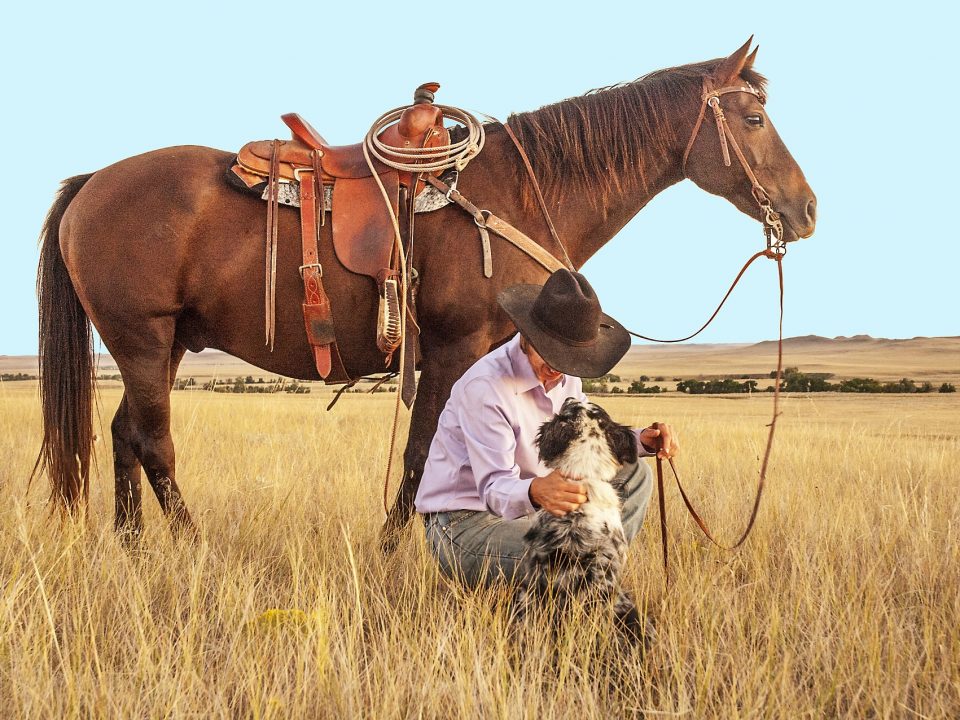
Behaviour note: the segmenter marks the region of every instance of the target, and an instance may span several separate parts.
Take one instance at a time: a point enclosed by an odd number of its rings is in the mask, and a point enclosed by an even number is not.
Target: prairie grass
[[[203,537],[194,544],[172,539],[145,485],[146,534],[139,552],[124,551],[112,532],[113,498],[108,424],[120,392],[105,389],[99,463],[87,522],[62,526],[45,511],[46,486],[25,487],[39,441],[39,413],[33,388],[0,386],[0,578],[0,713],[5,717],[251,717],[511,717],[926,717],[960,716],[960,402],[950,396],[797,396],[786,398],[768,488],[754,533],[739,553],[724,553],[705,543],[684,512],[675,488],[668,487],[672,585],[665,590],[655,506],[632,549],[626,582],[658,624],[659,640],[645,659],[619,650],[603,618],[579,615],[554,640],[547,628],[533,627],[511,640],[501,594],[463,592],[442,581],[424,548],[421,525],[415,523],[395,557],[383,559],[376,545],[392,396],[345,396],[331,414],[323,397],[175,394],[173,412],[179,480]],[[681,467],[692,495],[720,537],[734,538],[750,507],[770,398],[651,397],[603,399],[615,417],[634,424],[667,419],[682,433]]]

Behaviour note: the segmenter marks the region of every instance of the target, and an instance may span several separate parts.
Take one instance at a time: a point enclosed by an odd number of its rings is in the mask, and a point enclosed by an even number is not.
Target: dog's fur
[[[646,628],[633,601],[621,587],[620,578],[627,548],[621,517],[621,499],[612,483],[624,463],[636,463],[638,456],[635,436],[632,430],[613,421],[604,409],[592,403],[582,403],[571,398],[566,401],[558,414],[541,426],[537,439],[540,458],[547,466],[586,486],[588,499],[579,509],[558,518],[543,510],[538,511],[525,538],[527,548],[518,570],[517,613],[522,617],[543,601],[552,601],[560,612],[575,597],[612,604],[617,624],[634,640],[645,639]]]

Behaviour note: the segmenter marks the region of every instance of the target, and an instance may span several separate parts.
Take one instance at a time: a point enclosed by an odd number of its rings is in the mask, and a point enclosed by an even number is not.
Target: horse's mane
[[[527,152],[545,196],[558,196],[562,188],[584,191],[589,188],[590,202],[603,206],[611,195],[647,187],[647,171],[651,162],[664,160],[677,141],[677,131],[688,132],[687,124],[677,127],[674,109],[679,105],[697,106],[701,97],[703,81],[723,60],[718,59],[654,71],[635,80],[589,91],[585,95],[564,100],[534,110],[511,115],[507,120]],[[740,76],[762,91],[766,85],[766,78],[748,67]],[[530,184],[522,173],[523,203],[530,208],[535,206]]]

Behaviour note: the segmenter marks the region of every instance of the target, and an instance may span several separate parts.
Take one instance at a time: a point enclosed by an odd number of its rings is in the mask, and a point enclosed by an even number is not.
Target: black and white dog
[[[518,568],[517,587],[517,614],[522,617],[546,600],[551,600],[560,612],[575,596],[612,605],[617,624],[633,640],[650,641],[652,632],[640,616],[634,602],[621,587],[620,578],[628,547],[621,520],[621,502],[617,488],[612,483],[623,465],[638,460],[636,438],[632,430],[613,421],[602,407],[569,398],[556,415],[541,426],[537,439],[540,457],[545,465],[586,486],[588,500],[575,511],[558,518],[543,510],[538,511],[525,538],[527,548]]]

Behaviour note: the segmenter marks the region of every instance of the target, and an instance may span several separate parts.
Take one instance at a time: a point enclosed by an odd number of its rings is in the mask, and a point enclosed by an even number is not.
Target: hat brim
[[[498,295],[498,302],[517,327],[547,364],[556,370],[565,374],[579,377],[594,378],[607,374],[622,358],[630,347],[630,336],[626,329],[609,315],[603,314],[596,342],[586,346],[571,345],[544,330],[530,314],[534,303],[543,286],[532,284],[521,284],[502,290]]]

